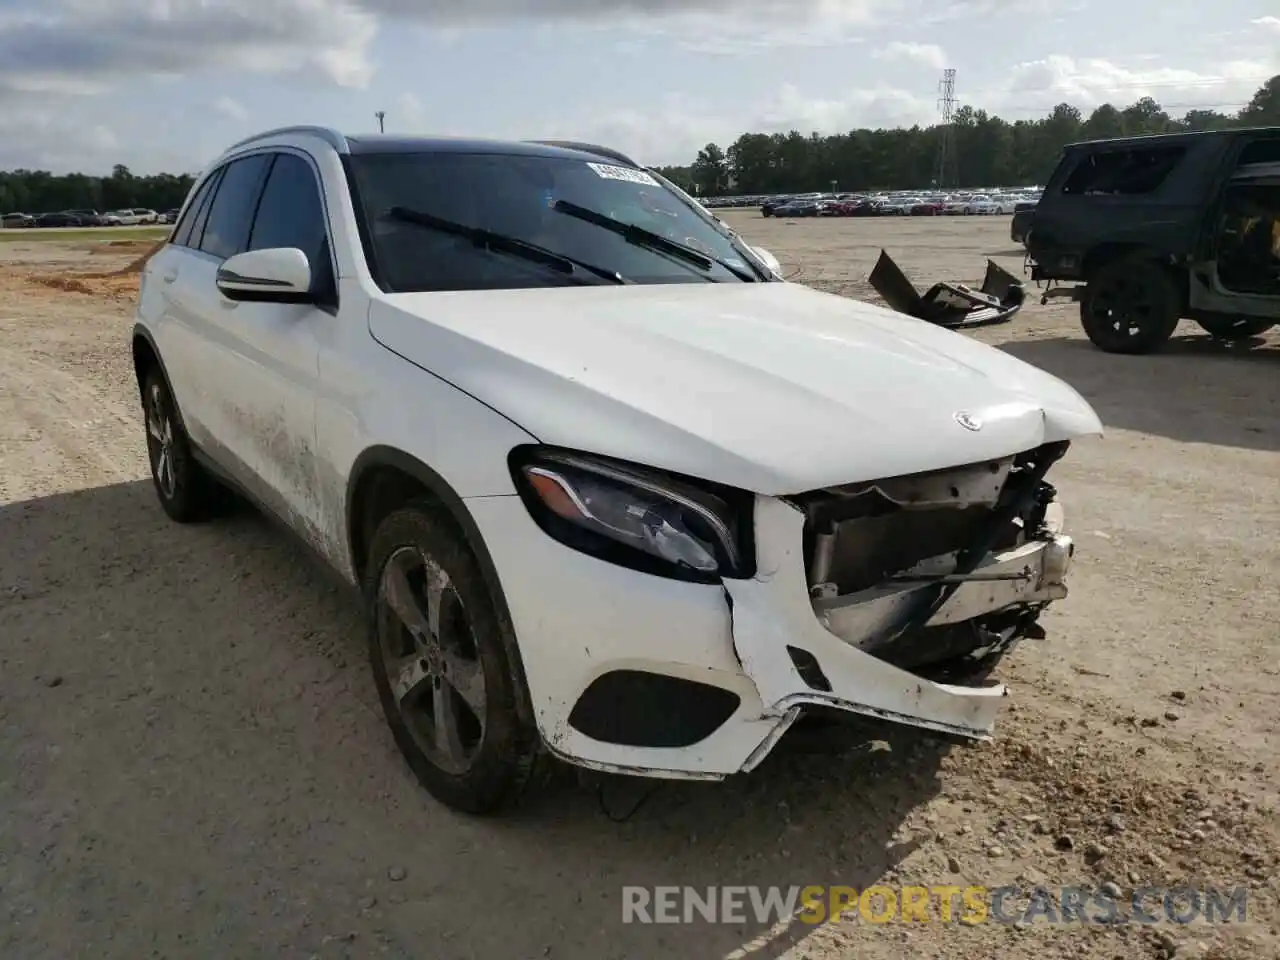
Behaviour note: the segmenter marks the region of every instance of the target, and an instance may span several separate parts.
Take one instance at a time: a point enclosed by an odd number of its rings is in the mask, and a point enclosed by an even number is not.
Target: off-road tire
[[[1233,341],[1247,340],[1260,336],[1276,326],[1276,321],[1253,318],[1214,317],[1198,319],[1194,321],[1212,337]]]
[[[478,815],[498,814],[519,804],[543,751],[536,730],[523,719],[518,708],[518,684],[524,683],[506,651],[515,648],[505,618],[501,616],[478,563],[450,516],[432,503],[418,501],[395,511],[382,520],[374,534],[362,587],[367,619],[370,663],[385,717],[396,743],[414,775],[433,797],[455,810]],[[380,586],[388,562],[405,548],[417,550],[445,573],[464,610],[482,673],[485,696],[484,732],[471,765],[464,773],[454,773],[442,768],[418,745],[393,694],[380,632]]]
[[[147,450],[152,482],[161,506],[170,518],[179,523],[193,523],[207,520],[217,513],[224,502],[224,497],[218,485],[195,458],[175,401],[166,379],[159,368],[153,366],[144,376],[141,394]],[[168,465],[162,468],[161,454],[167,447]],[[154,434],[158,427],[161,436]]]
[[[1151,353],[1160,349],[1172,335],[1181,317],[1182,300],[1174,275],[1159,264],[1147,259],[1123,258],[1105,264],[1090,276],[1080,306],[1081,324],[1091,342],[1105,352],[1130,355]]]

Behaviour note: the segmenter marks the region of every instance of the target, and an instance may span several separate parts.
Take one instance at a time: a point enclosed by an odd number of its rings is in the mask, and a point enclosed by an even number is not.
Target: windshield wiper
[[[618,220],[594,210],[563,200],[554,202],[553,208],[559,212],[610,231],[622,237],[632,244],[672,256],[705,272],[710,270],[713,265],[719,265],[745,282],[756,282],[755,278],[749,271],[731,266],[725,261],[670,239],[654,231]]]
[[[616,284],[627,284],[631,282],[616,271],[594,265],[515,237],[471,226],[407,207],[394,206],[387,211],[386,216],[392,219],[432,229],[469,240],[478,247],[516,256],[531,262],[542,264],[563,274],[572,275],[579,269]]]
[[[681,203],[718,233],[726,237],[735,251],[743,255],[746,263],[752,267],[753,279],[759,282],[770,282],[774,280],[774,274],[760,263],[758,256],[742,248],[745,245],[737,233],[703,207],[681,189],[653,168],[647,168],[647,172],[665,186]],[[731,269],[728,264],[724,263],[725,269]]]

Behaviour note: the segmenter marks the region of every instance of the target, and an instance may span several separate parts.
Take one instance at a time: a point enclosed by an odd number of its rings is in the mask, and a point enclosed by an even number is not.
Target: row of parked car
[[[1039,199],[1039,191],[968,192],[949,194],[810,194],[798,196],[766,198],[759,204],[762,216],[809,217],[840,216],[1012,215],[1020,209],[1032,209]]]
[[[145,208],[129,208],[102,213],[92,210],[69,210],[32,215],[20,212],[11,212],[0,217],[0,228],[37,228],[131,226],[174,223],[178,213],[177,209],[161,212]]]

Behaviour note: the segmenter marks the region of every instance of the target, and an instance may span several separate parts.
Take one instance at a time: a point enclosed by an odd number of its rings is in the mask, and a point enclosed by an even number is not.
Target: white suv
[[[988,737],[1005,689],[974,680],[1061,596],[1072,552],[1046,472],[1074,438],[1102,431],[1093,409],[1067,384],[1000,351],[903,315],[779,280],[773,258],[749,247],[692,201],[623,156],[591,146],[344,135],[322,128],[285,128],[235,144],[196,181],[169,242],[145,267],[132,345],[156,490],[165,511],[180,523],[211,516],[220,486],[235,488],[280,517],[364,596],[374,677],[395,739],[424,786],[449,805],[489,812],[516,798],[539,755],[630,775],[714,779],[754,768],[803,710],[825,706],[974,738]]]

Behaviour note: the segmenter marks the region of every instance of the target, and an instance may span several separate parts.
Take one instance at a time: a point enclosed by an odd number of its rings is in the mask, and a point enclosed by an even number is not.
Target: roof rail
[[[605,157],[632,167],[641,166],[629,157],[619,151],[602,146],[583,142],[560,140],[535,140],[534,143],[579,151]]]
[[[258,133],[237,142],[228,147],[227,151],[234,150],[258,141],[285,134],[307,134],[315,136],[327,142],[339,153],[344,154],[349,153],[349,147],[344,135],[332,128],[315,125],[293,125],[273,129]]]

